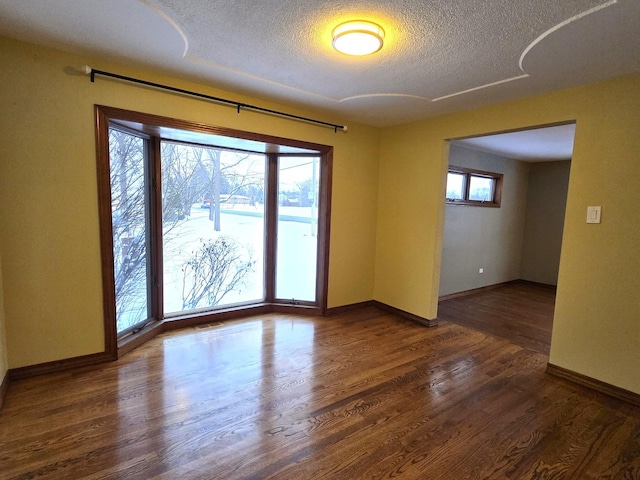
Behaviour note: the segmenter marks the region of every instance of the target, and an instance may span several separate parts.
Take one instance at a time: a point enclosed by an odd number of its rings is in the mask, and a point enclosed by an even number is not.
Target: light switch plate
[[[587,209],[587,218],[586,222],[589,223],[593,224],[597,224],[601,223],[601,206],[588,206]]]

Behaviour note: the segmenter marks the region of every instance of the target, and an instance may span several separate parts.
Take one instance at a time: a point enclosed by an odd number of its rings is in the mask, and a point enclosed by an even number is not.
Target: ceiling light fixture
[[[369,55],[378,51],[382,48],[385,33],[382,27],[372,22],[359,20],[346,22],[339,25],[332,31],[334,49],[340,52],[348,55],[359,56]]]

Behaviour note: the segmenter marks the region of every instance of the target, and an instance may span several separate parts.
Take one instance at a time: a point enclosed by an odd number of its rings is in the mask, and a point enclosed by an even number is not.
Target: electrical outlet
[[[479,274],[483,274],[484,273],[484,269],[483,268],[479,268]]]

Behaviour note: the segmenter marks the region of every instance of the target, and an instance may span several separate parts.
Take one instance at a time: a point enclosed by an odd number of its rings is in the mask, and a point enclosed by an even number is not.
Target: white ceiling
[[[492,135],[476,137],[452,141],[452,143],[473,149],[483,151],[526,162],[535,162],[568,160],[572,158],[576,124],[561,125]]]
[[[371,0],[81,0],[0,0],[0,34],[81,54],[104,57],[152,68],[164,73],[289,104],[322,110],[339,118],[377,126],[388,126],[640,71],[640,0]],[[331,30],[346,19],[365,19],[379,22],[387,33],[382,51],[367,57],[351,57],[335,52],[331,46]]]

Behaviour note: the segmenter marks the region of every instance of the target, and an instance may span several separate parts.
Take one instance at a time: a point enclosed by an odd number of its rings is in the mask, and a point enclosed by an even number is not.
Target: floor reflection
[[[257,455],[267,455],[292,437],[306,434],[310,384],[313,377],[313,360],[315,325],[311,319],[295,316],[272,314],[253,319],[207,326],[165,334],[132,353],[140,357],[129,367],[148,378],[143,385],[125,387],[127,370],[122,370],[121,383],[138,407],[144,404],[145,442],[150,450],[154,451],[166,469],[185,462],[183,457],[175,459],[178,463],[172,464],[172,449],[189,450],[194,457],[211,453],[212,449],[223,452],[243,446],[243,451],[252,451]],[[281,412],[286,405],[296,403],[295,414],[284,417]],[[126,408],[122,413],[128,423],[133,420]],[[146,357],[145,349],[155,352],[151,358]]]

